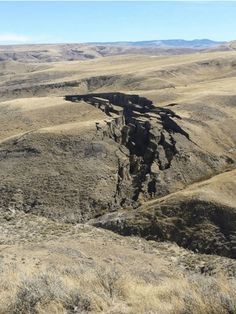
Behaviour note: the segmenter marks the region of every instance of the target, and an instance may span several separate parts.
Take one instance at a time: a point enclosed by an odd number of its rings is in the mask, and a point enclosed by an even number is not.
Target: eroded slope
[[[117,232],[123,235],[138,235],[148,239],[167,241],[166,240],[174,241],[180,245],[191,249],[197,252],[212,253],[236,258],[236,227],[235,229],[236,215],[235,193],[236,185],[236,171],[234,170],[213,177],[213,178],[193,185],[182,191],[176,192],[160,199],[145,203],[139,208],[134,211],[123,211],[103,216],[96,220],[89,222],[97,226],[103,227]]]
[[[1,211],[21,211],[34,213],[69,222],[84,222],[120,208],[135,208],[152,198],[161,197],[180,190],[198,181],[202,181],[234,167],[236,150],[235,110],[236,96],[234,92],[235,78],[235,52],[226,53],[198,54],[193,56],[163,57],[115,57],[83,62],[34,66],[28,64],[25,69],[19,68],[17,62],[3,68],[4,74],[1,78],[2,100],[0,104],[1,118],[0,170],[1,178]],[[232,227],[227,234],[222,229],[221,221],[216,222],[208,212],[230,212],[229,219],[233,219],[234,205],[222,205],[221,200],[209,201],[205,200],[186,198],[175,200],[176,204],[168,203],[162,221],[161,230],[156,239],[170,239],[184,246],[206,252],[233,256],[233,237],[231,240]],[[133,95],[138,95],[146,98],[153,102],[153,112],[140,112],[140,108],[132,111],[132,115],[124,115],[120,119],[121,108],[109,115],[85,101],[76,103],[69,102],[60,97],[37,97],[50,94],[59,95],[91,91],[118,91]],[[169,218],[183,216],[180,236],[175,236],[176,225],[179,220],[173,221],[165,232],[165,226]],[[203,231],[201,240],[196,240],[206,221],[211,223],[211,236]],[[136,221],[135,212],[131,210],[127,223]],[[151,220],[161,221],[160,217],[150,209]],[[196,216],[188,216],[188,207],[196,211]],[[137,211],[142,226],[142,212]],[[2,101],[6,98],[19,98],[14,100]],[[187,229],[192,222],[194,228]],[[147,232],[153,233],[148,226]],[[10,76],[14,72],[14,81]],[[204,242],[204,246],[195,244]]]

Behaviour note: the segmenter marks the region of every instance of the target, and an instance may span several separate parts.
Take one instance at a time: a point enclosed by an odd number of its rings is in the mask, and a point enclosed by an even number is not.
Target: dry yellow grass
[[[76,222],[79,216],[78,204],[82,197],[79,193],[83,188],[90,194],[101,188],[98,200],[105,199],[109,192],[114,195],[111,189],[116,169],[114,164],[106,164],[98,158],[91,161],[79,160],[81,144],[86,138],[91,143],[96,134],[95,122],[103,122],[106,116],[100,111],[85,103],[68,103],[61,97],[66,94],[93,91],[122,91],[143,95],[153,100],[156,105],[165,106],[174,103],[172,110],[183,118],[177,123],[189,133],[191,139],[202,154],[216,160],[234,159],[236,155],[235,127],[236,117],[236,95],[234,88],[236,81],[236,51],[230,51],[166,57],[142,56],[121,56],[102,58],[95,60],[44,64],[0,63],[0,95],[0,139],[2,147],[1,181],[5,195],[9,192],[9,200],[16,208],[7,207],[8,212],[1,211],[0,280],[0,313],[24,314],[35,313],[42,314],[103,313],[208,314],[232,314],[236,312],[236,284],[232,274],[235,267],[235,261],[225,258],[196,254],[169,243],[155,243],[136,238],[123,238],[108,231],[104,231],[87,226],[82,233],[79,226],[55,222],[29,214],[18,213],[28,189],[34,192],[28,203],[40,206],[40,214],[58,216],[61,221],[68,219]],[[186,168],[183,162],[183,168],[177,168],[175,175],[176,183],[170,189],[177,190],[187,188],[155,201],[145,203],[141,209],[149,217],[158,204],[175,205],[181,200],[199,200],[231,207],[232,212],[235,207],[235,170],[208,179],[209,175],[216,175],[215,169],[207,169],[206,181],[188,186],[198,179],[197,172],[185,175]],[[180,158],[188,158],[192,164],[204,169],[208,161],[196,159],[196,152],[183,147],[179,154]],[[13,137],[28,148],[39,148],[40,154],[26,159],[20,149],[14,148]],[[35,203],[35,193],[41,189],[45,203]],[[115,148],[107,142],[107,160],[114,155]],[[171,225],[172,220],[162,216],[166,229]],[[166,178],[170,186],[172,181],[167,170]],[[74,86],[66,85],[69,81],[79,81]],[[96,187],[89,190],[91,181],[95,181]],[[10,149],[9,158],[5,158],[4,152]],[[178,174],[183,174],[183,181],[178,181]],[[137,210],[132,218],[137,217],[142,222]],[[222,166],[216,169],[226,170],[222,160]],[[52,46],[51,53],[57,55]],[[204,276],[205,268],[210,269]],[[100,166],[101,174],[96,172]],[[49,206],[46,201],[50,197]]]
[[[236,280],[223,275],[210,276],[187,270],[186,264],[193,268],[209,263],[207,256],[198,255],[198,261],[194,261],[194,254],[170,244],[157,244],[136,238],[123,238],[108,231],[97,230],[91,227],[84,228],[80,227],[68,227],[65,234],[60,236],[60,224],[54,225],[54,238],[49,232],[44,235],[48,240],[41,239],[38,243],[26,244],[18,246],[12,245],[4,245],[0,246],[2,263],[0,270],[0,314],[29,314],[33,313],[44,314],[98,313],[143,314],[149,313],[162,314],[181,314],[185,313],[204,314],[234,313],[236,309]],[[230,265],[230,260],[217,257],[212,257],[215,262],[215,266],[219,267],[221,262]],[[32,232],[26,228],[21,230],[20,234]],[[38,221],[39,228],[43,221],[35,217],[34,222]],[[28,217],[20,217],[29,220],[34,218],[29,215]],[[12,220],[17,224],[19,217]],[[79,230],[76,236],[76,228]],[[40,227],[38,233],[42,232]]]
[[[1,301],[0,306],[0,313],[22,313],[26,314],[33,313],[43,314],[50,313],[54,314],[75,313],[108,313],[133,314],[137,313],[176,314],[188,313],[195,314],[224,314],[236,312],[236,280],[228,280],[223,277],[215,278],[200,275],[180,274],[178,278],[174,275],[170,278],[151,280],[147,281],[132,275],[124,269],[119,272],[114,268],[109,267],[103,268],[95,267],[92,271],[77,265],[64,267],[59,269],[55,266],[38,270],[31,273],[30,264],[27,267],[15,270],[4,270],[4,277],[1,277],[0,290]]]
[[[73,129],[79,129],[82,133],[85,125],[95,130],[95,121],[104,120],[105,116],[102,112],[97,110],[93,107],[85,103],[81,102],[77,104],[67,102],[61,97],[47,97],[37,98],[36,98],[10,100],[0,103],[0,112],[2,113],[0,118],[1,124],[1,131],[0,140],[7,140],[12,137],[21,136],[29,132],[40,132],[41,130],[45,132],[53,132],[57,130],[65,131],[69,129],[73,134]]]
[[[39,217],[30,214],[16,213],[8,217],[1,215],[0,258],[0,314],[21,314],[60,314],[85,313],[144,314],[148,313],[161,314],[219,314],[234,313],[236,308],[236,283],[235,278],[229,276],[232,269],[236,270],[236,261],[217,256],[197,255],[174,244],[168,243],[158,243],[133,237],[122,237],[111,232],[84,225],[74,225],[57,223],[45,218]],[[209,273],[202,274],[201,268],[209,269]]]
[[[164,197],[144,203],[144,207],[148,207],[157,204],[168,202],[176,202],[187,198],[192,199],[197,199],[205,201],[220,203],[220,204],[234,208],[236,204],[235,201],[236,179],[236,170],[232,170],[215,176],[207,180],[203,180],[202,182],[196,183],[193,184],[180,191],[172,193]]]

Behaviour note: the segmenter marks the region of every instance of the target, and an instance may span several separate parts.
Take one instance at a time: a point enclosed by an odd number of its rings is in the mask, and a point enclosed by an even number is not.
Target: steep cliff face
[[[203,197],[206,193],[206,188],[200,189],[205,184],[196,185],[198,190],[184,192],[175,192],[197,181],[202,181],[227,168],[231,167],[234,163],[233,159],[225,155],[218,156],[211,154],[197,145],[184,128],[181,117],[167,107],[158,109],[149,99],[135,95],[128,95],[120,93],[102,93],[73,96],[67,96],[66,99],[77,102],[83,100],[87,103],[98,108],[106,113],[107,118],[104,123],[96,123],[97,132],[96,137],[105,143],[114,143],[116,147],[115,156],[117,164],[116,189],[114,198],[108,211],[113,211],[122,207],[126,210],[108,213],[89,221],[94,225],[112,230],[123,235],[138,235],[148,239],[165,241],[166,240],[175,241],[180,245],[195,251],[217,254],[235,258],[235,249],[234,245],[235,229],[228,219],[235,222],[235,210],[231,205],[223,205],[222,196],[220,200],[210,199],[217,194],[215,190],[210,190],[205,200]],[[157,199],[150,202],[145,202],[155,198]]]
[[[179,175],[179,182],[183,181],[180,167],[190,159],[184,150],[185,147],[191,147],[192,150],[197,149],[197,145],[192,142],[188,133],[183,129],[179,123],[181,118],[168,108],[161,108],[155,107],[149,99],[135,95],[131,95],[120,93],[93,93],[95,94],[77,95],[70,95],[65,97],[66,100],[77,102],[82,100],[98,108],[107,114],[107,119],[104,124],[96,123],[97,133],[97,138],[105,140],[109,138],[118,144],[118,148],[116,152],[117,162],[117,183],[115,197],[115,203],[120,207],[131,205],[135,207],[139,205],[141,201],[167,194],[172,187],[170,180],[177,181]],[[194,174],[196,181],[199,174]],[[172,162],[174,162],[174,166],[172,168]],[[190,164],[186,167],[190,169]],[[205,170],[203,166],[202,172]]]

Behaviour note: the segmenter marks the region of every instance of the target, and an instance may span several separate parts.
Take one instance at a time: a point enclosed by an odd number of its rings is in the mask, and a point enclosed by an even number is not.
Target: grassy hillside
[[[236,309],[235,283],[236,199],[235,193],[236,129],[236,94],[234,88],[236,81],[236,52],[232,50],[163,56],[135,54],[98,57],[99,51],[86,47],[97,58],[77,61],[64,61],[63,51],[52,45],[41,52],[42,47],[18,47],[16,61],[11,57],[0,63],[0,227],[1,231],[0,244],[2,267],[0,285],[0,313],[210,313],[234,313]],[[145,163],[149,156],[138,152],[134,153],[127,143],[121,139],[127,126],[118,123],[113,129],[108,127],[117,116],[110,115],[84,101],[76,102],[65,101],[65,95],[95,92],[111,92],[115,91],[143,96],[151,100],[158,113],[144,117],[136,112],[137,128],[149,136],[147,141],[156,147],[155,157],[147,167]],[[144,118],[150,121],[141,128]],[[142,176],[142,169],[149,169]]]
[[[236,270],[236,265],[235,261],[214,256],[196,255],[173,244],[148,241],[132,237],[123,238],[111,232],[82,225],[72,225],[57,223],[47,219],[28,214],[12,213],[0,217],[1,235],[1,250],[0,313],[7,313],[129,313],[183,313],[183,311],[191,313],[233,313],[236,307],[235,300],[235,281],[232,277]]]

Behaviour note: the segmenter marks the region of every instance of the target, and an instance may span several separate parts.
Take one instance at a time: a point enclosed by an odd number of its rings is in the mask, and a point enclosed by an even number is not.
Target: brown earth
[[[76,313],[76,307],[84,311],[115,313],[136,313],[140,305],[137,301],[142,295],[145,300],[141,313],[183,313],[184,309],[186,313],[235,313],[235,295],[230,289],[234,278],[236,200],[235,196],[236,120],[236,95],[234,91],[236,55],[235,51],[227,51],[173,56],[151,56],[135,55],[115,56],[84,61],[41,63],[6,61],[0,63],[0,166],[1,216],[3,272],[7,274],[1,287],[2,299],[2,313]],[[64,100],[65,95],[88,93],[119,92],[148,98],[159,113],[144,118],[142,113],[132,112],[131,118],[137,122],[134,134],[124,133],[125,128],[130,131],[130,120],[123,120],[114,127],[113,122],[118,116],[110,116],[87,101],[73,102]],[[103,267],[108,267],[110,257],[113,263],[112,274],[128,272],[126,280],[112,282],[120,292],[115,292],[105,284],[106,292],[91,292],[91,284],[101,285],[100,279]],[[79,282],[82,303],[72,300],[79,292],[73,288],[78,284],[58,261],[60,255],[65,260],[71,270],[75,266],[76,279],[82,273],[92,277],[90,287],[85,285],[83,280]],[[203,302],[203,288],[212,286],[221,296],[217,301],[207,288],[208,299]],[[118,232],[123,235],[140,236],[152,241],[131,237],[124,237],[90,226],[91,224]],[[152,282],[150,278],[161,278],[161,272],[154,273],[161,263],[167,275],[163,279],[164,289],[157,279]],[[151,268],[152,276],[145,279],[147,260],[153,261]],[[175,287],[168,288],[171,280],[181,287],[183,294],[177,296]],[[50,282],[51,302],[47,301],[44,282]],[[91,275],[90,256],[100,271]],[[10,272],[17,280],[10,285],[5,284]],[[149,130],[142,128],[143,119],[151,121]],[[131,260],[136,258],[140,260],[133,272]],[[35,298],[30,291],[40,291],[40,298]],[[62,299],[66,288],[70,292],[67,300]],[[154,154],[150,160],[150,142],[154,147]],[[53,286],[56,276],[61,278],[57,287]],[[191,303],[186,295],[187,291],[192,291]],[[185,279],[181,282],[176,279],[180,273]],[[225,277],[219,281],[218,276],[222,271]],[[81,235],[75,235],[76,228],[81,229]],[[214,277],[207,278],[200,273],[206,273]],[[25,298],[21,295],[27,296],[24,304],[18,303]],[[165,298],[169,294],[173,296],[169,301]],[[80,268],[80,262],[85,264],[85,269]],[[78,253],[83,250],[81,262]],[[12,288],[14,292],[14,298],[9,294]],[[43,278],[38,275],[45,269]],[[95,245],[89,245],[92,238]],[[157,241],[171,241],[175,244]],[[193,272],[198,278],[192,279]],[[19,243],[21,252],[16,248]],[[194,252],[181,248],[177,244]]]

